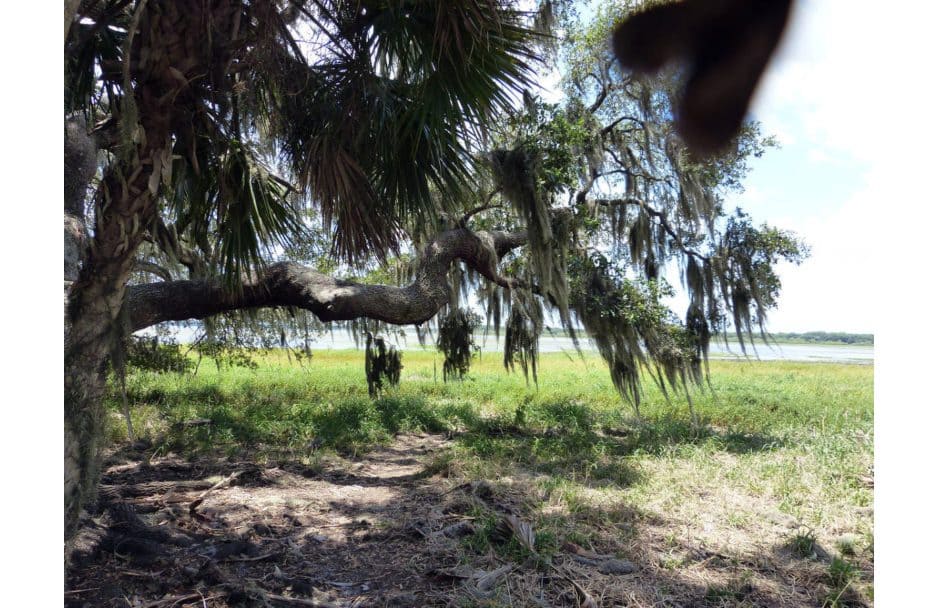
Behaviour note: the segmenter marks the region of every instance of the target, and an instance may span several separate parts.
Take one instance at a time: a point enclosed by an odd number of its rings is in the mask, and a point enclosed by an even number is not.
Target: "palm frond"
[[[458,2],[361,2],[353,12],[345,3],[315,2],[318,12],[307,15],[332,44],[303,61],[284,47],[259,48],[249,59],[248,96],[255,110],[266,109],[273,117],[264,127],[280,144],[281,151],[323,217],[324,224],[336,227],[335,251],[349,261],[394,252],[401,235],[403,217],[418,224],[436,218],[440,211],[454,211],[471,184],[473,158],[485,136],[485,126],[498,112],[511,108],[513,96],[534,85],[533,64],[537,59],[529,44],[536,34],[523,25],[524,15],[499,1],[465,0]]]
[[[191,164],[180,158],[176,161],[184,169],[176,180],[174,194],[168,202],[175,215],[177,229],[183,230],[217,266],[222,275],[236,284],[244,278],[250,268],[262,266],[276,246],[285,246],[305,230],[296,205],[292,198],[295,193],[288,182],[270,170],[251,146],[236,140],[229,140],[226,146],[205,146],[200,148],[201,167],[199,172],[194,171]]]
[[[78,20],[72,26],[66,41],[65,66],[65,113],[79,111],[89,116],[93,106],[102,101],[102,91],[99,85],[96,70],[104,66],[118,65],[122,58],[122,49],[125,39],[129,16],[125,9],[128,2],[114,2],[96,13],[93,21]]]

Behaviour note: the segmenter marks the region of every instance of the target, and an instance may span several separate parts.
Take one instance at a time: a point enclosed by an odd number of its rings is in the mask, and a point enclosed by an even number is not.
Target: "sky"
[[[894,134],[886,126],[883,108],[891,108],[897,92],[882,81],[886,70],[875,69],[886,63],[885,49],[897,42],[890,37],[874,38],[871,33],[885,29],[885,14],[877,2],[856,2],[857,11],[846,11],[847,0],[797,0],[788,29],[751,104],[750,117],[762,123],[764,132],[775,137],[780,146],[751,161],[751,171],[743,183],[745,192],[728,196],[725,207],[729,211],[739,206],[760,222],[793,231],[810,246],[811,256],[799,266],[785,263],[777,267],[783,284],[777,308],[769,313],[768,329],[773,332],[800,332],[815,331],[875,333],[882,286],[875,278],[879,249],[875,244],[885,200],[891,198],[892,184],[897,181],[896,165],[883,162]],[[545,98],[560,101],[556,75],[543,80]],[[668,303],[683,318],[687,301],[681,292]],[[603,0],[595,0],[581,15],[589,20]]]
[[[725,206],[729,211],[738,205],[760,222],[796,232],[811,248],[811,256],[799,266],[785,263],[777,267],[783,285],[777,308],[769,313],[768,330],[782,332],[828,331],[837,332],[874,333],[878,309],[876,290],[883,288],[873,278],[879,248],[874,245],[885,188],[897,177],[883,172],[878,162],[886,151],[875,108],[892,92],[883,91],[870,67],[877,64],[877,46],[870,43],[870,32],[882,17],[877,10],[845,11],[845,2],[826,0],[797,2],[788,29],[751,105],[751,117],[762,123],[765,133],[775,136],[781,146],[753,160],[741,194],[729,195]]]
[[[872,72],[870,32],[881,18],[879,11],[853,11],[850,24],[846,22],[845,2],[816,0],[797,3],[786,36],[764,79],[752,106],[752,114],[781,144],[753,162],[743,194],[729,197],[726,208],[739,205],[757,219],[796,232],[811,246],[812,256],[799,266],[784,264],[779,269],[783,286],[778,308],[769,315],[770,331],[836,331],[874,333],[878,308],[875,291],[881,287],[872,279],[878,248],[874,244],[885,177],[877,162],[886,153],[879,131],[880,119],[871,112],[883,94]]]

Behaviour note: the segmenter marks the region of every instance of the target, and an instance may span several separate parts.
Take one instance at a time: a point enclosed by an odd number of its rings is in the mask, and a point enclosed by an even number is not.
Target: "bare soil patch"
[[[422,474],[429,455],[446,444],[442,436],[408,435],[359,459],[334,458],[320,470],[298,464],[268,465],[220,460],[189,462],[170,456],[145,462],[131,460],[109,467],[103,476],[100,513],[87,526],[74,551],[66,595],[66,606],[155,606],[316,605],[331,606],[416,605],[426,603],[418,598],[443,591],[423,571],[441,557],[430,552],[424,535],[435,528],[443,515],[435,511],[441,492],[441,481]]]
[[[358,457],[326,457],[314,467],[294,462],[265,464],[219,459],[188,461],[171,456],[146,461],[143,454],[116,452],[104,474],[100,504],[72,548],[65,600],[66,607],[118,606],[140,608],[262,606],[690,606],[820,606],[829,588],[825,555],[803,560],[782,543],[791,533],[792,522],[761,516],[777,534],[743,539],[700,533],[713,528],[709,521],[702,526],[618,504],[599,505],[595,511],[572,513],[546,506],[534,477],[523,471],[514,479],[476,480],[454,476],[438,457],[451,446],[447,437],[425,434],[401,434],[390,444]],[[844,605],[868,605],[850,589],[840,599]],[[553,534],[545,535],[534,522],[552,519]]]

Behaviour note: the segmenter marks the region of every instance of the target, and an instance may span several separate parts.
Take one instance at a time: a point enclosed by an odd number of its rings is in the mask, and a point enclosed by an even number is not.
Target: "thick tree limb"
[[[280,262],[267,267],[257,278],[234,290],[217,281],[172,281],[130,286],[127,292],[127,308],[130,331],[136,331],[161,322],[204,318],[231,310],[265,307],[293,306],[311,311],[323,321],[349,320],[364,317],[399,325],[418,324],[428,320],[450,301],[446,275],[454,260],[461,260],[485,278],[502,286],[513,288],[521,285],[511,278],[500,276],[497,267],[498,261],[510,251],[525,244],[528,239],[525,232],[484,231],[472,232],[464,227],[440,233],[426,246],[418,263],[414,281],[405,287],[363,284],[334,278],[292,262]]]
[[[96,158],[97,150],[94,139],[88,135],[84,117],[79,112],[65,118],[64,129],[64,206],[65,212],[74,216],[80,220],[84,221],[84,207],[86,196],[86,190],[96,171]]]

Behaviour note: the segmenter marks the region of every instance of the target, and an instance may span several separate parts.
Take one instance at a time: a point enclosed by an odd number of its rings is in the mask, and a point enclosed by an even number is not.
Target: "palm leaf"
[[[336,226],[335,251],[351,261],[396,250],[405,218],[416,223],[430,221],[441,211],[454,211],[471,183],[473,156],[483,139],[485,126],[497,113],[510,107],[514,96],[534,84],[532,66],[536,56],[529,50],[534,33],[522,25],[524,15],[496,1],[465,0],[458,2],[360,2],[354,12],[345,3],[317,2],[318,12],[309,16],[333,43],[304,62],[286,48],[259,50],[252,59],[255,68],[247,78],[254,110],[267,109],[274,117],[265,128],[279,141],[281,151],[328,226]]]

